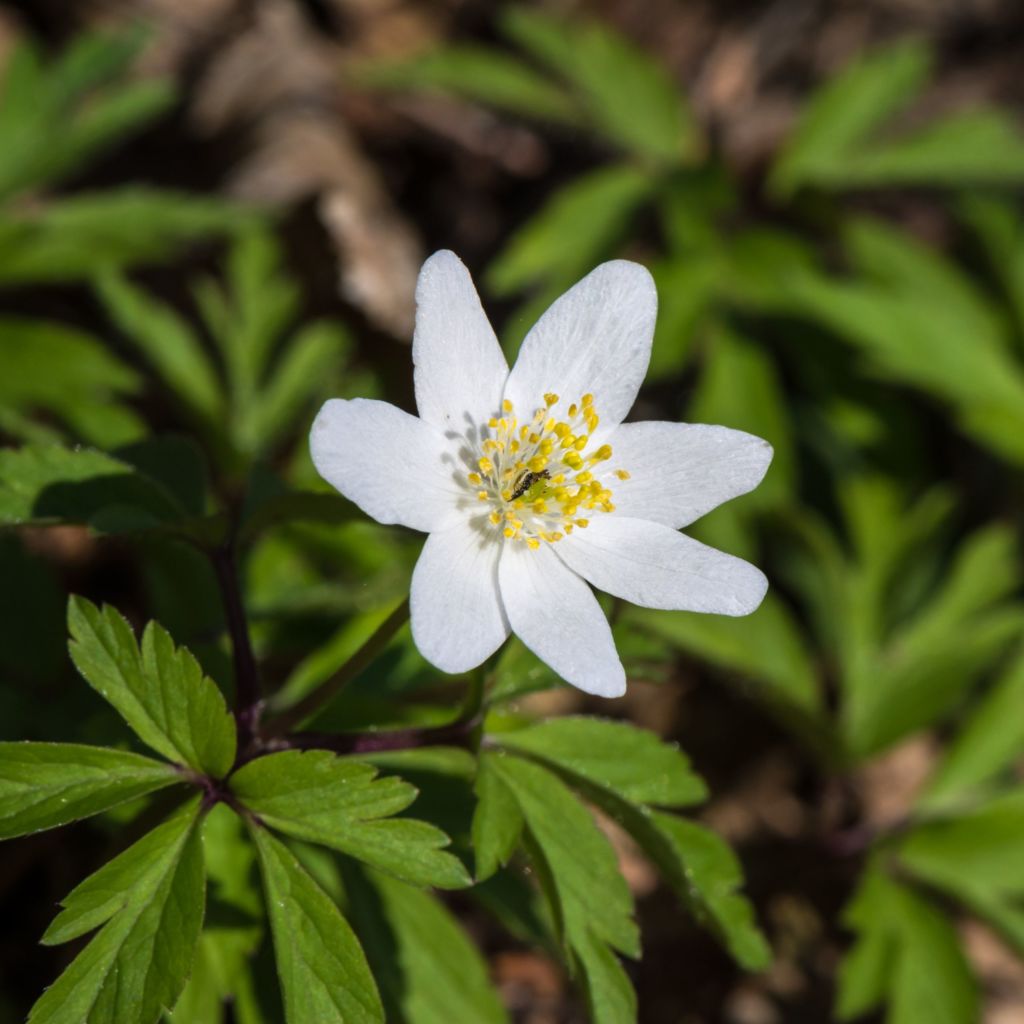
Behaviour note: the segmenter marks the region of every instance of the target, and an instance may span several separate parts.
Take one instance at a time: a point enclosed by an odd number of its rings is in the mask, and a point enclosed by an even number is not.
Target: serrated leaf
[[[173,1006],[188,976],[203,919],[205,886],[201,840],[195,826],[201,801],[197,797],[160,829],[161,844],[153,843],[152,834],[142,840],[145,864],[134,847],[86,881],[68,897],[65,926],[56,933],[66,939],[107,919],[103,928],[33,1006],[28,1024],[63,1024],[72,1020],[86,1024],[122,1024],[126,1021],[153,1024],[164,1010]]]
[[[232,790],[249,810],[258,815],[265,824],[294,837],[336,849],[389,872],[414,884],[460,889],[471,882],[459,859],[441,849],[449,843],[448,836],[432,825],[415,819],[390,817],[412,804],[417,790],[397,777],[378,777],[375,766],[335,756],[329,752],[289,750],[252,760],[231,777]]]
[[[588,936],[576,944],[573,953],[586,983],[586,989],[592,1024],[624,1024],[637,1019],[637,995],[621,963],[610,948]]]
[[[336,906],[284,845],[263,828],[254,825],[251,830],[258,852],[278,967],[284,998],[287,1024],[383,1024],[384,1016],[379,994],[358,940]]]
[[[236,749],[236,729],[218,686],[205,677],[197,661],[186,648],[176,648],[169,634],[155,622],[147,624],[140,651],[129,623],[111,606],[100,609],[82,597],[72,597],[69,603],[69,627],[73,640],[70,646],[71,657],[84,679],[120,713],[127,723],[146,744],[169,759],[216,778],[223,777],[233,765]]]
[[[472,822],[472,843],[475,859],[475,875],[478,882],[487,879],[509,860],[520,838],[523,821],[517,800],[492,766],[490,758],[479,759],[474,789],[477,799]]]
[[[639,952],[639,935],[634,921],[632,900],[612,849],[581,802],[556,775],[546,769],[515,756],[488,752],[483,757],[516,798],[527,827],[544,859],[558,903],[562,927],[567,945],[590,933],[627,955],[636,956]]]
[[[7,838],[54,827],[95,814],[182,780],[174,767],[131,752],[73,744],[14,742],[0,743],[0,838]]]
[[[436,897],[371,869],[364,872],[346,872],[346,886],[352,921],[365,945],[367,956],[381,989],[388,1020],[398,1024],[448,1024],[453,1021],[492,1024],[508,1021],[506,1014],[488,978],[487,964],[456,918]]]
[[[255,849],[238,815],[223,803],[213,806],[202,822],[204,853],[208,878],[208,893],[206,917],[192,974],[169,1019],[184,1024],[223,1024],[223,1005],[230,1000],[238,1024],[267,1024],[256,997],[254,975],[258,968],[253,956],[262,939],[265,928]]]
[[[91,449],[68,449],[55,445],[34,444],[18,449],[0,449],[0,522],[12,525],[33,523],[44,524],[64,522],[90,523],[111,509],[129,509],[150,527],[162,527],[182,520],[184,513],[171,496],[157,483],[116,458]]]
[[[487,284],[498,295],[504,296],[541,282],[551,284],[553,280],[566,286],[597,262],[618,239],[632,213],[650,194],[654,183],[648,172],[631,166],[622,165],[603,168],[578,178],[553,196],[540,211],[515,233],[487,270]]]
[[[627,723],[584,716],[568,716],[546,720],[526,728],[499,734],[496,739],[504,747],[528,754],[573,777],[581,777],[630,801],[672,807],[682,807],[701,802],[707,797],[707,787],[692,770],[688,758],[677,746],[663,742],[655,734]]]

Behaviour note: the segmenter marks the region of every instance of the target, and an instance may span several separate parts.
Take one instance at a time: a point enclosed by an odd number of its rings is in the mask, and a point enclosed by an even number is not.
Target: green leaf
[[[939,274],[932,265],[940,258],[904,240],[901,245],[899,276],[870,281],[839,282],[809,274],[792,281],[789,294],[793,309],[839,335],[867,357],[873,369],[886,378],[917,387],[953,405],[963,428],[1003,457],[1024,463],[1024,375],[1010,356],[1002,324],[971,298],[971,289],[950,266]],[[880,270],[896,267],[891,244]],[[916,269],[907,268],[907,249],[916,248]],[[969,333],[971,345],[962,343]]]
[[[608,947],[591,936],[586,936],[575,946],[574,953],[585,979],[588,1002],[593,1024],[623,1024],[637,1019],[637,998],[631,982],[620,961]]]
[[[105,447],[113,447],[138,437],[144,432],[142,420],[120,400],[138,392],[140,384],[139,374],[111,355],[100,340],[71,327],[55,322],[17,317],[2,317],[0,321],[0,405],[5,406],[7,416],[17,410],[27,415],[44,412],[62,422],[76,438]]]
[[[472,844],[475,858],[476,880],[480,882],[488,878],[509,861],[521,836],[523,819],[515,796],[492,766],[490,759],[480,757],[474,788],[477,800],[472,822]]]
[[[519,805],[526,827],[534,840],[548,872],[565,942],[570,946],[587,941],[590,934],[631,957],[639,954],[639,937],[632,915],[632,900],[611,846],[597,828],[589,812],[557,776],[542,767],[508,754],[486,753],[482,757],[512,793]]]
[[[192,329],[173,308],[156,300],[143,290],[132,285],[119,273],[110,271],[99,276],[96,281],[97,291],[108,313],[127,341],[135,347],[155,369],[172,393],[205,422],[214,424],[223,418],[226,402],[214,367]]]
[[[348,334],[340,324],[327,321],[318,321],[305,326],[289,339],[264,388],[257,407],[257,443],[262,449],[281,442],[282,436],[323,390],[325,377],[334,366],[339,366],[348,347]]]
[[[141,528],[162,528],[183,519],[183,510],[161,485],[121,460],[91,449],[69,449],[54,445],[32,444],[19,449],[0,449],[0,523],[14,525],[35,523],[43,525],[62,522],[102,524],[103,518],[113,512],[127,512]]]
[[[336,906],[284,845],[263,828],[254,825],[251,830],[258,852],[288,1024],[383,1024],[384,1016],[379,994],[358,941]]]
[[[572,778],[582,778],[630,801],[672,807],[686,807],[707,799],[707,787],[693,771],[688,758],[676,745],[663,742],[655,734],[628,723],[583,716],[570,716],[551,719],[525,728],[499,734],[494,738],[504,747],[530,755]]]
[[[372,870],[346,875],[351,919],[365,946],[367,956],[380,986],[389,1021],[399,1024],[448,1024],[453,1021],[486,1024],[500,1024],[508,1018],[488,978],[487,964],[456,918],[435,896]]]
[[[1024,333],[1024,232],[1015,206],[1004,200],[972,191],[963,197],[959,205],[960,215],[978,237],[984,248],[991,271],[996,275],[1015,313],[1018,333]]]
[[[578,178],[554,195],[540,211],[515,233],[487,270],[487,284],[496,295],[505,296],[539,283],[568,285],[599,261],[619,239],[635,209],[649,197],[654,183],[647,171],[630,166],[621,165],[602,168]]]
[[[441,849],[450,842],[443,832],[424,821],[390,817],[407,808],[416,797],[416,789],[397,777],[377,777],[377,769],[371,765],[341,758],[326,751],[289,750],[252,760],[231,777],[231,788],[244,805],[267,825],[294,837],[334,848],[387,871],[414,884],[460,889],[471,882],[459,859]]]
[[[697,126],[676,82],[652,56],[606,25],[596,21],[563,22],[538,10],[508,5],[502,16],[502,30],[533,52],[576,90],[597,131],[624,150],[653,161],[674,164],[694,159],[699,154],[700,142]]]
[[[968,185],[1017,185],[1024,179],[1024,139],[1014,120],[1004,112],[992,108],[953,114],[912,134],[884,143],[878,142],[822,176],[822,183],[851,187],[927,185],[949,186]]]
[[[753,692],[770,701],[780,701],[808,712],[815,712],[820,702],[819,685],[813,662],[797,624],[784,605],[770,593],[758,610],[742,619],[732,619],[722,616],[689,616],[676,613],[633,608],[624,611],[624,619],[713,664],[748,677],[757,688]]]
[[[703,370],[697,387],[687,408],[686,417],[690,422],[720,424],[746,431],[767,440],[775,450],[766,479],[737,507],[747,510],[777,508],[792,500],[796,483],[796,463],[794,429],[790,412],[791,401],[785,395],[775,362],[762,346],[719,324],[707,340]]]
[[[168,257],[193,242],[236,230],[252,222],[255,214],[225,201],[170,191],[135,186],[93,193],[79,193],[67,198],[16,209],[0,210],[0,285],[92,280],[100,269],[149,263]]]
[[[40,63],[31,43],[22,42],[9,60],[0,111],[0,134],[6,143],[5,160],[0,172],[0,197],[7,199],[21,191],[53,183],[87,163],[94,155],[165,111],[175,97],[171,83],[127,79],[125,72],[142,39],[138,33],[118,36],[83,36],[45,66]]]
[[[780,196],[787,196],[803,185],[819,183],[838,173],[867,136],[891,115],[909,103],[924,84],[931,68],[928,47],[918,40],[910,40],[878,51],[854,63],[817,92],[804,111],[796,128],[777,160],[770,177],[770,188]]]
[[[558,122],[572,121],[580,116],[577,107],[565,91],[516,58],[495,49],[465,45],[444,47],[399,63],[375,64],[361,70],[358,75],[359,81],[378,88],[434,90],[489,105],[514,114]]]
[[[900,864],[918,878],[958,899],[972,912],[986,919],[1023,953],[1024,949],[1024,790],[1018,789],[950,819],[924,823],[915,828],[899,847]]]
[[[696,257],[689,255],[659,263],[651,267],[659,300],[659,306],[648,376],[649,381],[658,381],[677,376],[684,370],[690,359],[699,324],[713,302],[720,279],[721,266],[718,260],[704,254]]]
[[[850,1020],[872,1010],[885,1000],[890,1004],[886,1024],[920,1024],[921,1020],[936,1024],[971,1024],[978,1020],[978,995],[955,930],[942,914],[911,889],[886,877],[877,863],[870,867],[844,916],[846,923],[858,932],[858,941],[840,968],[836,1015],[842,1020]]]
[[[223,1005],[230,1000],[238,1024],[267,1024],[257,1000],[254,974],[260,969],[253,959],[264,933],[264,910],[260,891],[255,849],[238,815],[223,803],[214,806],[202,821],[203,843],[208,879],[207,911],[193,972],[170,1018],[183,1024],[223,1024]]]
[[[240,540],[251,541],[264,531],[278,525],[294,522],[305,522],[337,524],[351,521],[362,515],[357,508],[339,494],[298,491],[272,495],[248,511],[240,529]]]
[[[8,742],[0,744],[0,838],[7,838],[54,827],[95,814],[182,780],[180,774],[172,766],[129,752],[74,744]]]
[[[930,810],[968,798],[1010,766],[1024,750],[1024,717],[1018,713],[1024,705],[1024,653],[1018,652],[959,728],[930,782],[921,803],[922,807]]]
[[[197,661],[186,648],[176,648],[169,634],[154,621],[146,626],[140,651],[129,623],[110,605],[101,610],[82,597],[72,597],[69,606],[70,652],[75,665],[89,684],[116,708],[128,724],[147,745],[169,759],[216,778],[225,776],[234,762],[236,747],[235,725],[218,687],[204,675]]]
[[[86,1024],[121,1024],[125,1021],[155,1022],[163,1010],[172,1008],[190,972],[204,913],[204,887],[202,845],[196,825],[200,803],[197,797],[167,822],[73,890],[47,941],[64,941],[106,921],[104,927],[35,1004],[29,1015],[29,1024],[61,1024],[72,1020]]]
[[[757,926],[751,904],[736,891],[743,881],[742,871],[734,854],[726,842],[709,829],[683,818],[663,813],[654,813],[649,817],[654,833],[632,833],[683,901],[720,936],[732,956],[748,970],[763,970],[771,963],[771,951]]]

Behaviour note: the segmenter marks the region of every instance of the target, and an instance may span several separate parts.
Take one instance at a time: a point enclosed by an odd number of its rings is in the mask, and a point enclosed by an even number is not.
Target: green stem
[[[408,598],[402,602],[348,661],[332,676],[296,704],[268,723],[263,732],[264,738],[283,736],[291,732],[337,696],[345,687],[362,673],[377,657],[408,619],[410,611]]]

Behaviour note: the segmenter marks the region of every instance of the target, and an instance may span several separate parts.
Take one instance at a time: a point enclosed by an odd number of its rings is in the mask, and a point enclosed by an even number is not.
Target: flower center
[[[492,506],[487,520],[508,539],[523,541],[533,550],[543,542],[555,543],[576,528],[585,529],[590,522],[584,513],[614,511],[610,481],[629,479],[629,472],[608,468],[613,449],[606,443],[588,453],[588,447],[599,421],[590,393],[568,407],[563,420],[551,413],[561,400],[557,394],[544,394],[544,406],[536,409],[530,420],[520,423],[510,400],[503,401],[501,417],[489,420],[490,435],[483,440],[477,466],[479,471],[467,473],[467,483],[476,490],[477,499]]]

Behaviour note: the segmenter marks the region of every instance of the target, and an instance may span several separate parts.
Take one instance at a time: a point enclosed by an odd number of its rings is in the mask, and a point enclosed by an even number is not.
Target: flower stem
[[[232,640],[236,701],[235,714],[241,747],[251,740],[256,730],[261,709],[258,670],[252,647],[239,581],[234,545],[229,541],[210,551],[210,555],[220,588],[229,632]]]
[[[407,597],[337,672],[304,698],[270,722],[264,731],[265,737],[279,737],[291,732],[334,698],[370,665],[409,618],[410,610]]]

